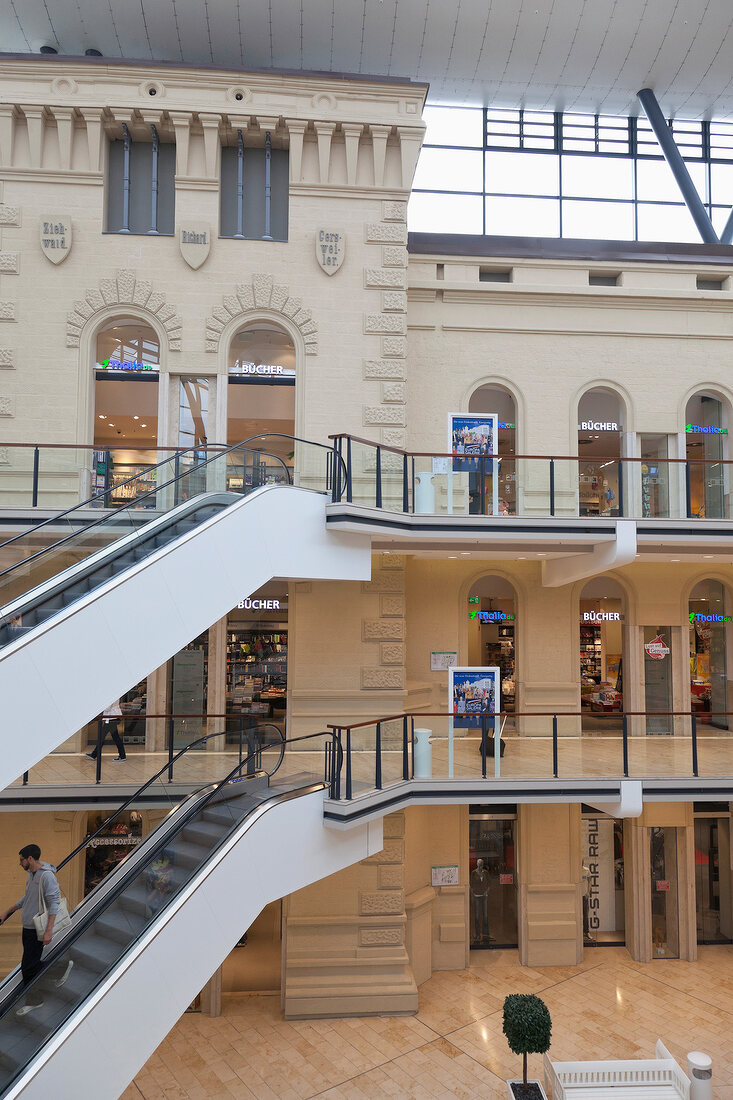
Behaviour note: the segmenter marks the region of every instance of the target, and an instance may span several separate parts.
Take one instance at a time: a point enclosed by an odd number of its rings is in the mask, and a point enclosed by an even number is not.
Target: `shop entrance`
[[[516,947],[518,943],[517,906],[517,882],[515,858],[515,838],[516,812],[500,816],[484,807],[471,805],[469,821],[469,937],[471,949],[479,949]]]
[[[280,992],[281,983],[282,931],[282,900],[276,900],[265,907],[252,924],[244,933],[234,949],[225,960],[222,967],[222,993],[259,992]]]
[[[625,945],[624,849],[623,838],[623,821],[611,818],[594,810],[584,808],[582,818],[582,873],[583,937],[585,946]]]
[[[646,721],[646,731],[648,735],[673,734],[673,718],[671,714],[673,698],[672,687],[672,647],[671,642],[672,632],[670,626],[651,627],[646,625],[643,629],[644,657],[644,682]]]
[[[579,603],[580,671],[580,682],[582,725],[582,732],[617,732],[622,728],[625,614],[624,592],[620,585],[610,578],[600,577],[588,582],[582,590]]]
[[[724,468],[721,461],[726,456],[727,427],[724,421],[724,410],[721,402],[715,397],[704,394],[696,394],[686,405],[686,455],[688,462],[688,515],[696,517],[725,518],[725,499]]]
[[[504,578],[488,575],[475,582],[470,591],[468,601],[469,634],[468,641],[468,665],[472,667],[499,667],[501,671],[501,704],[496,708],[511,713],[515,711],[516,657],[516,627],[515,594],[512,585]]]
[[[730,815],[726,812],[720,815],[706,810],[701,813],[695,813],[694,826],[697,942],[702,944],[733,943],[733,915],[731,908]]]
[[[677,858],[677,829],[673,827],[653,827],[649,829],[651,885],[652,958],[679,958],[679,912]]]
[[[620,477],[621,440],[623,429],[621,405],[618,396],[613,392],[601,389],[594,389],[584,394],[579,404],[578,417],[578,454],[579,516],[617,516],[621,514],[622,492]]]
[[[155,474],[151,472],[149,478],[143,477],[157,461],[158,423],[158,392],[160,349],[157,336],[153,329],[133,317],[115,320],[101,329],[97,337],[94,394],[94,456],[91,493],[108,490],[109,495],[104,498],[106,507],[121,506],[155,488]],[[149,506],[155,508],[155,499],[151,496]],[[134,485],[123,484],[134,477]]]
[[[255,445],[281,458],[290,469],[293,464],[293,444],[290,438],[273,438],[273,436],[292,437],[295,433],[295,397],[296,367],[295,348],[291,337],[283,330],[272,324],[261,322],[238,331],[230,343],[228,365],[228,388],[227,444],[231,446],[260,435],[271,437]]]
[[[690,679],[690,704],[699,722],[723,729],[729,729],[729,683],[727,675],[727,637],[731,627],[730,598],[723,584],[715,579],[698,582],[690,594],[689,607]]]
[[[516,515],[518,511],[518,492],[516,480],[516,462],[514,457],[516,453],[517,425],[515,400],[511,394],[500,386],[486,385],[474,391],[469,401],[469,413],[495,413],[498,418],[497,443],[497,452],[501,457],[499,464],[498,513]]]
[[[276,725],[284,735],[286,728],[287,710],[288,598],[288,587],[284,581],[274,581],[264,586],[230,612],[227,623],[226,680],[227,741],[238,741],[240,729],[245,731],[267,723]]]

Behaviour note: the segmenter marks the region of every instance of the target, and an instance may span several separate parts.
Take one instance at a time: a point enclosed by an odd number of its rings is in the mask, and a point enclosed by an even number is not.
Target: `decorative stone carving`
[[[19,271],[19,253],[7,251],[0,251],[0,273],[9,274],[17,274]]]
[[[406,248],[398,246],[384,245],[382,248],[382,265],[385,267],[392,267],[407,268],[408,256]]]
[[[384,848],[379,852],[361,861],[366,864],[393,865],[402,865],[404,854],[404,844],[402,836],[385,838]]]
[[[0,395],[0,417],[14,417],[14,402],[12,396],[8,395]]]
[[[363,947],[374,946],[401,946],[403,942],[403,932],[401,928],[378,929],[359,928],[359,945]]]
[[[387,357],[392,357],[405,358],[407,349],[406,344],[406,339],[402,336],[383,336],[381,350],[382,356]]]
[[[404,407],[392,407],[378,406],[372,407],[366,406],[363,411],[363,420],[365,426],[374,425],[378,426],[383,424],[404,425],[405,421]]]
[[[20,226],[21,222],[21,212],[19,207],[9,205],[4,203],[0,203],[0,226]]]
[[[404,363],[395,360],[369,359],[363,360],[363,375],[366,380],[395,379],[404,379],[405,375]]]
[[[406,432],[400,428],[384,428],[382,431],[382,442],[387,446],[395,447],[404,450],[406,446]]]
[[[15,349],[7,347],[0,347],[0,369],[15,369]]]
[[[382,556],[380,567],[383,570],[395,571],[400,570],[404,570],[406,565],[406,559],[405,555],[393,554],[387,554]]]
[[[300,299],[291,297],[287,287],[274,284],[272,276],[264,273],[254,274],[251,284],[237,284],[235,300],[230,294],[223,297],[223,306],[213,306],[212,315],[206,319],[205,347],[207,352],[217,353],[223,328],[235,317],[240,316],[244,322],[248,313],[264,308],[288,317],[300,330],[305,346],[306,355],[316,355],[318,350],[317,334],[318,326],[312,318],[312,311],[304,307]]]
[[[406,400],[406,388],[404,382],[395,381],[382,384],[382,401],[385,403],[404,404]]]
[[[384,665],[403,665],[405,658],[405,646],[399,643],[382,643],[380,646],[380,662]]]
[[[49,261],[56,265],[64,261],[71,252],[73,241],[73,230],[71,217],[55,214],[47,214],[40,218],[39,231],[41,247],[44,254]]]
[[[364,666],[361,670],[361,690],[403,690],[405,686],[405,672],[403,667],[388,668],[380,666]]]
[[[152,283],[147,280],[138,280],[133,269],[118,269],[115,278],[100,279],[99,290],[89,289],[84,294],[85,302],[75,302],[73,311],[67,314],[66,347],[79,347],[82,328],[95,313],[107,307],[116,305],[142,308],[156,316],[167,334],[169,351],[180,350],[180,340],[182,320],[172,307],[167,305],[163,294],[152,292]]]
[[[379,889],[402,889],[404,885],[404,869],[402,865],[390,866],[382,866],[378,866],[377,879]]]
[[[330,227],[320,227],[315,230],[315,249],[317,261],[324,272],[331,277],[342,266],[345,256],[345,234],[343,230]]]
[[[404,837],[405,833],[405,813],[399,811],[388,815],[384,818],[383,825],[383,837],[391,839]]]
[[[386,290],[382,292],[382,311],[406,312],[407,306],[407,297],[406,292],[394,290]]]
[[[405,601],[403,595],[391,594],[382,594],[380,597],[380,616],[385,617],[404,617],[405,613]]]
[[[211,228],[208,223],[186,223],[179,226],[179,244],[182,256],[186,263],[193,269],[198,269],[207,259],[210,251],[211,241]]]
[[[392,243],[405,245],[407,240],[407,232],[406,225],[398,224],[370,223],[365,226],[365,231],[366,243]]]
[[[364,594],[371,594],[385,592],[402,592],[404,585],[404,578],[395,573],[391,572],[386,573],[381,571],[374,574],[372,580],[361,582],[361,589]]]
[[[407,203],[399,200],[383,200],[382,205],[382,217],[384,221],[400,221],[405,222],[407,218]]]
[[[374,893],[363,893],[360,897],[360,915],[400,915],[404,910],[404,898],[402,890]]]
[[[404,628],[404,622],[396,619],[390,620],[367,620],[363,621],[362,625],[363,637],[363,641],[400,641],[404,640],[405,633]]]
[[[379,313],[381,314],[365,314],[364,319],[363,326],[365,334],[381,334],[385,333],[394,334],[404,334],[406,330],[406,318],[400,315]]]
[[[0,321],[16,321],[16,302],[6,300],[4,301],[0,301]]]
[[[369,267],[365,269],[365,286],[368,288],[374,288],[389,287],[403,289],[405,284],[405,275],[403,271],[382,267]]]
[[[9,448],[5,447],[0,447],[0,465],[10,465]]]

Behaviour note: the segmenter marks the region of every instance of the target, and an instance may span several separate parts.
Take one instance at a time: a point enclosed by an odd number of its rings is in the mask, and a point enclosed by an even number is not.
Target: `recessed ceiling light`
[[[709,555],[703,555],[703,558],[707,559],[711,559],[715,556],[711,554],[707,554]]]
[[[544,557],[547,555],[543,552],[539,552],[535,555],[538,557]]]
[[[136,421],[140,419],[138,415],[133,415],[133,419],[136,420]]]
[[[461,556],[470,556],[470,552],[461,552]]]
[[[115,425],[111,422],[108,421],[108,426],[113,427],[115,427]]]
[[[147,426],[147,424],[143,423],[141,423],[140,427],[146,428]]]
[[[516,560],[527,560],[526,557],[527,556],[518,556],[518,559]]]
[[[106,418],[105,414],[99,414],[99,418],[101,419],[105,419]]]
[[[679,562],[682,560],[680,559],[670,559],[671,562]]]
[[[457,555],[448,555],[449,559],[457,559]]]

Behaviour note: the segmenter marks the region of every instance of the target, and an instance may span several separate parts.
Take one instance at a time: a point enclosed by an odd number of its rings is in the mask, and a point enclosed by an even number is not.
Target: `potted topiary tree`
[[[527,1081],[527,1053],[544,1053],[550,1048],[551,1038],[551,1019],[546,1004],[536,995],[514,994],[506,997],[503,1010],[503,1031],[507,1038],[508,1044],[513,1053],[523,1055],[523,1081],[507,1081],[510,1100],[548,1100],[540,1081]]]

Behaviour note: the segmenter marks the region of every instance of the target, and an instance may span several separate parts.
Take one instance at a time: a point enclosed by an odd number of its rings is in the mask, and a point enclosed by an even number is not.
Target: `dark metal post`
[[[412,504],[412,510],[414,514],[415,508],[415,460],[414,455],[410,457],[411,471],[411,482]]]
[[[103,721],[101,715],[97,722],[97,738],[95,766],[95,783],[98,785],[101,781],[102,743],[103,745]]]
[[[174,717],[172,714],[169,718],[168,741],[168,783],[172,782],[173,778],[173,766],[174,744]]]
[[[483,713],[481,716],[481,745],[482,767],[482,778],[487,779],[487,740],[486,717]]]
[[[24,786],[28,784],[29,774],[28,770],[27,771],[23,773],[23,777],[22,784]]]
[[[111,484],[111,472],[112,458],[110,450],[108,448],[105,452],[105,487],[104,506],[108,508],[111,506],[110,496]]]
[[[403,780],[408,781],[410,776],[409,761],[408,737],[407,718],[406,714],[403,718]]]
[[[339,440],[334,439],[333,450],[331,453],[332,470],[331,475],[332,479],[331,490],[331,499],[333,503],[339,502],[341,497],[341,482],[340,478],[341,470],[338,447]]]
[[[628,726],[627,715],[623,713],[622,720],[622,733],[623,755],[623,773],[625,778],[628,778],[629,774],[628,740]]]
[[[159,138],[156,126],[151,124],[152,138],[152,175],[151,198],[151,227],[148,234],[158,235],[158,202],[159,186],[158,177],[159,155]]]
[[[692,514],[691,495],[691,478],[689,461],[685,461],[686,488],[686,509],[687,517],[690,518]]]
[[[347,443],[346,470],[346,480],[347,502],[351,504],[353,495],[352,490],[352,441],[350,436],[347,436]]]
[[[352,767],[351,744],[351,728],[347,726],[346,731],[346,800],[352,800]]]
[[[127,123],[122,123],[123,139],[123,204],[121,233],[130,233],[130,173],[131,139]]]
[[[623,473],[623,464],[621,458],[618,461],[618,485],[619,489],[618,504],[618,511],[619,517],[624,517],[624,496]]]
[[[552,725],[553,747],[553,774],[555,778],[558,778],[559,769],[558,764],[558,729],[557,714],[553,714]]]
[[[411,779],[415,778],[414,772],[415,766],[415,720],[413,714],[410,717],[410,739],[411,751],[410,774]]]
[[[555,513],[555,462],[554,458],[550,458],[549,477],[550,509],[550,515],[554,517]]]
[[[243,141],[242,130],[238,128],[237,133],[237,205],[236,228],[235,237],[241,239],[243,237]]]
[[[408,458],[407,454],[403,454],[403,513],[409,513],[409,494],[408,471]]]
[[[244,714],[240,718],[239,741],[239,759],[240,775],[243,761],[243,750],[244,728]]]
[[[695,222],[703,242],[713,244],[719,242],[707,211],[701,200],[682,157],[676,145],[671,129],[667,124],[654,93],[651,88],[643,88],[637,94],[657,139],[663,154],[674,176],[687,207]]]
[[[696,779],[699,775],[698,766],[697,735],[697,721],[695,712],[691,710],[691,733],[692,755],[692,763],[693,775]]]
[[[32,507],[36,507],[38,503],[38,490],[39,468],[39,463],[40,453],[38,445],[34,446],[33,469],[32,494]]]
[[[376,476],[375,499],[375,508],[382,509],[382,485],[381,462],[381,448],[377,445],[376,452]]]
[[[377,790],[382,790],[382,759],[381,736],[381,724],[379,721],[376,725],[375,748],[375,786]]]
[[[269,131],[266,131],[265,138],[265,208],[264,212],[265,220],[265,232],[262,239],[267,240],[272,240],[271,231],[271,135]]]
[[[486,470],[485,457],[483,454],[479,456],[479,515],[486,515],[486,485],[485,481],[486,475]]]

